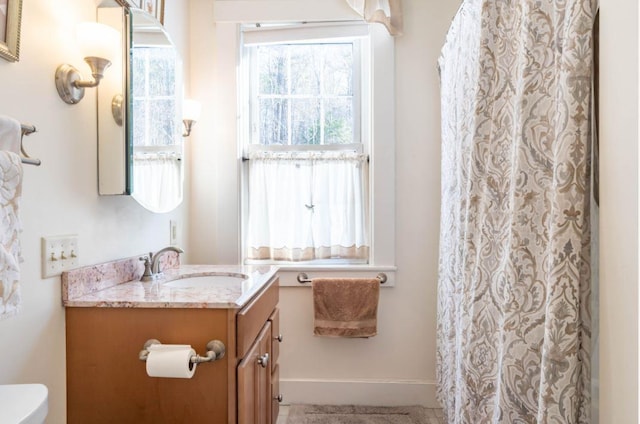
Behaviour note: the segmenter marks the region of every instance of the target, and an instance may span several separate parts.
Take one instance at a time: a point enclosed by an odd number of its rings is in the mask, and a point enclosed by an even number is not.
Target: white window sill
[[[310,288],[312,284],[300,284],[297,279],[299,273],[304,272],[309,279],[316,278],[337,278],[341,277],[350,278],[370,278],[374,277],[379,273],[384,273],[387,277],[387,281],[380,287],[394,287],[397,267],[393,266],[357,265],[281,265],[278,272],[281,287],[303,287]]]

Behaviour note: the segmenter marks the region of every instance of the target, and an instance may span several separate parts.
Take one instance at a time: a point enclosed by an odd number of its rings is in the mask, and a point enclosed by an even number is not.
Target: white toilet
[[[46,386],[41,384],[18,384],[16,385],[0,385],[0,412],[0,424],[44,424],[48,411],[48,390]]]

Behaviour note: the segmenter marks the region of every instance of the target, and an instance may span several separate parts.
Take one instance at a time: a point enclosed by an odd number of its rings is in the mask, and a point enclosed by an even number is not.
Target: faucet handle
[[[140,261],[143,261],[144,267],[145,268],[142,276],[141,277],[141,281],[146,281],[152,278],[151,265],[150,256],[145,255],[139,258]]]

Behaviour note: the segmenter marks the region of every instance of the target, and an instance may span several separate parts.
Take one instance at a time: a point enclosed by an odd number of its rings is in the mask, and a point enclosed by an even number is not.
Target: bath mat
[[[333,405],[292,405],[289,410],[287,424],[428,424],[427,416],[425,408],[418,406],[384,407],[344,405],[337,406]]]

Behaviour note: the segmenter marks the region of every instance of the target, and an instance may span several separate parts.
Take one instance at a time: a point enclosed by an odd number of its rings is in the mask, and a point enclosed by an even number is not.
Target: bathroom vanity
[[[275,267],[255,267],[181,266],[165,271],[165,277],[158,281],[142,283],[134,277],[142,272],[137,258],[121,261],[115,276],[97,267],[88,267],[63,274],[63,302],[66,308],[67,423],[156,423],[275,424],[280,400],[278,355],[279,349],[278,280]],[[156,339],[165,344],[189,344],[200,356],[204,354],[207,343],[212,340],[222,341],[226,348],[225,356],[212,362],[198,364],[192,378],[165,378],[149,377],[139,354],[148,339]],[[191,281],[197,282],[202,275],[228,275],[248,277],[197,287],[191,285]]]

